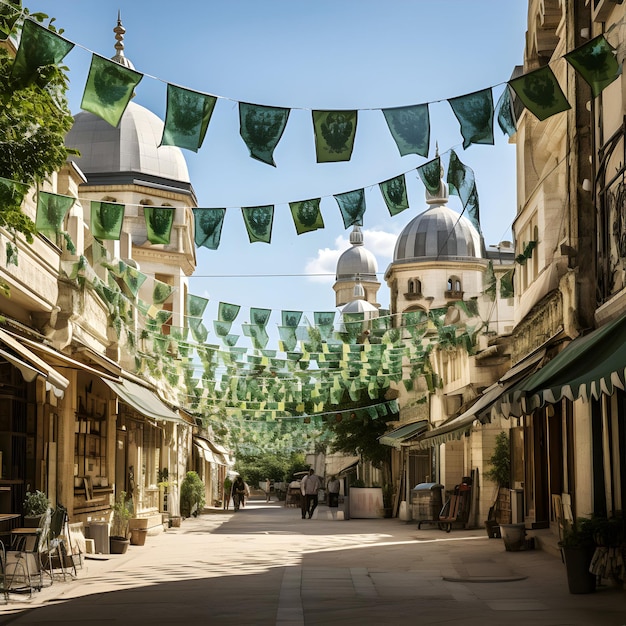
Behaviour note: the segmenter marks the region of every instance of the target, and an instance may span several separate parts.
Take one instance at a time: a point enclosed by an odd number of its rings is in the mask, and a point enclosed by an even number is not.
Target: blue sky
[[[164,118],[167,82],[219,96],[204,144],[197,154],[183,150],[200,207],[228,207],[219,250],[197,249],[197,271],[190,281],[190,292],[210,299],[206,315],[213,342],[212,323],[220,300],[243,306],[238,321],[249,321],[249,307],[274,309],[268,328],[280,324],[280,310],[304,310],[311,320],[313,311],[334,310],[333,280],[337,257],[350,244],[333,194],[365,188],[367,209],[364,219],[365,244],[378,258],[380,279],[391,260],[395,239],[404,226],[425,208],[424,189],[413,170],[427,160],[415,155],[400,156],[379,109],[431,102],[431,155],[437,142],[441,153],[453,148],[463,163],[474,170],[480,202],[481,224],[487,246],[511,238],[511,225],[516,213],[515,148],[495,125],[496,146],[474,145],[463,151],[459,126],[446,100],[492,86],[495,98],[523,58],[527,0],[389,0],[318,0],[307,2],[288,0],[197,0],[175,3],[158,0],[23,0],[31,12],[42,11],[56,18],[56,27],[65,29],[63,36],[77,44],[64,61],[70,69],[70,104],[73,113],[78,113],[92,52],[109,57],[114,54],[114,32],[119,8],[126,31],[125,54],[145,76],[137,88],[135,101]],[[289,122],[274,155],[276,168],[252,159],[239,135],[238,101],[292,108]],[[351,161],[316,164],[311,109],[359,109],[359,123]],[[269,204],[276,205],[272,244],[249,243],[239,207]],[[287,202],[320,197],[325,229],[297,237]],[[390,218],[377,186],[379,182],[406,172],[411,208]],[[385,308],[389,304],[388,289],[382,285],[378,300]],[[461,210],[453,197],[449,206]]]

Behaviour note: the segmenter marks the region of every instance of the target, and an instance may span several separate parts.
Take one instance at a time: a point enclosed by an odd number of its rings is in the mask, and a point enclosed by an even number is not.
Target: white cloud
[[[333,248],[318,249],[316,257],[308,260],[305,266],[305,273],[309,275],[308,280],[314,282],[332,284],[335,279],[337,264],[340,255],[350,247],[349,236],[341,236],[336,238]],[[363,234],[365,247],[376,256],[379,272],[384,271],[388,264],[392,260],[394,247],[397,239],[397,235],[379,230],[370,230],[364,229]]]

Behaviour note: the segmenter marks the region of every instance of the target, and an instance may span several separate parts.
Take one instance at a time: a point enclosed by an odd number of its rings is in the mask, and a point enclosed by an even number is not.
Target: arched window
[[[450,292],[460,293],[462,290],[462,284],[460,278],[456,276],[449,276],[447,283],[447,291]]]
[[[408,284],[408,293],[411,294],[415,293],[415,289],[414,282],[412,279],[409,279]]]

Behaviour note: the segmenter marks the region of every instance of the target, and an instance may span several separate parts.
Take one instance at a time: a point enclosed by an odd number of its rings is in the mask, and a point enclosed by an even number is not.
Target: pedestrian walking
[[[304,507],[302,511],[302,519],[305,519],[307,514],[310,520],[318,504],[318,492],[322,486],[322,482],[319,476],[316,475],[313,468],[311,468],[308,475],[303,478],[302,485],[302,491],[304,499]]]
[[[266,478],[265,483],[264,489],[266,497],[266,502],[270,502],[271,490],[271,482],[269,478]]]
[[[328,491],[328,506],[330,507],[337,508],[339,503],[340,481],[334,474],[328,483],[327,489]]]
[[[232,488],[232,497],[235,511],[238,511],[241,506],[243,506],[245,496],[245,492],[246,486],[242,478],[239,474],[233,483]]]

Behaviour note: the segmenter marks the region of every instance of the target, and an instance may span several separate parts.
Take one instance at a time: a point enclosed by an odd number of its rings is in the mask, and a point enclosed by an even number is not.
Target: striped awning
[[[405,424],[379,437],[379,443],[396,448],[401,448],[402,444],[422,433],[428,428],[428,420],[421,420],[409,424]]]

